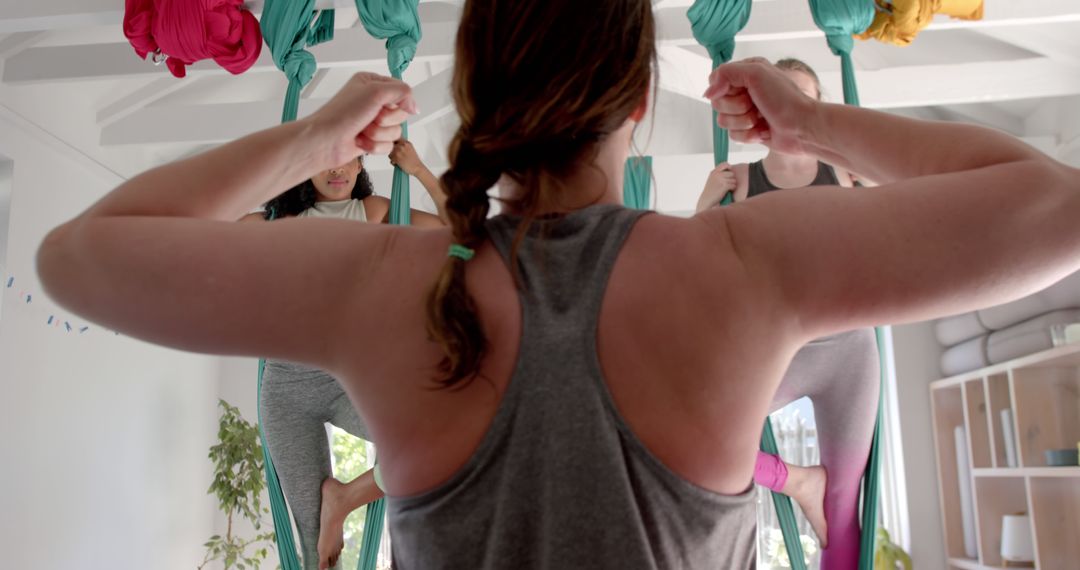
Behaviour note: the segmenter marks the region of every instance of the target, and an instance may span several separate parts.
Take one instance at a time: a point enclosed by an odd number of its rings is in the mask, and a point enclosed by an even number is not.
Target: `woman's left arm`
[[[365,287],[373,268],[357,271],[357,263],[376,266],[394,242],[393,230],[334,220],[286,220],[273,224],[236,224],[245,213],[314,173],[366,152],[388,152],[413,104],[406,84],[367,74],[356,76],[339,94],[312,117],[264,131],[190,159],[152,170],[126,182],[78,217],[49,233],[38,252],[38,270],[47,292],[63,306],[117,332],[185,350],[223,354],[263,355],[312,363],[325,363],[333,349],[327,341],[341,322],[332,299]]]

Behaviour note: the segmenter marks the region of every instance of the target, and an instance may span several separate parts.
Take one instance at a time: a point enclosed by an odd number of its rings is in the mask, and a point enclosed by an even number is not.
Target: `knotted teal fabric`
[[[863,0],[808,0],[815,23],[826,35],[828,44],[833,53],[841,57],[844,95],[845,103],[859,106],[859,101],[851,55],[854,45],[854,35],[864,32],[873,22],[876,10],[874,2]]]
[[[359,12],[362,24],[369,34],[376,38],[386,40],[389,70],[392,76],[399,79],[412,61],[416,53],[422,34],[418,10],[418,0],[356,0],[356,5]]]
[[[316,14],[315,0],[266,0],[261,20],[261,26],[264,38],[272,54],[276,66],[284,72],[289,82],[281,122],[288,122],[297,119],[300,98],[303,88],[311,81],[317,68],[315,57],[305,49],[332,39],[334,30],[334,10],[322,11],[313,27]]]
[[[736,34],[744,28],[750,17],[752,0],[696,0],[687,13],[694,36],[698,43],[707,49],[711,57],[714,68],[731,60],[734,55]],[[726,130],[720,128],[716,121],[717,117],[714,111],[713,119],[714,164],[727,163],[729,152],[729,140]]]
[[[629,208],[638,209],[648,209],[651,196],[652,170],[652,156],[641,156],[628,158],[624,168],[624,205]]]
[[[391,75],[399,80],[414,58],[422,33],[418,9],[418,0],[355,0],[363,26],[373,37],[386,40],[388,66]],[[411,223],[410,185],[410,177],[399,168],[394,166],[389,223],[407,225]],[[402,124],[402,139],[408,139],[408,124]]]

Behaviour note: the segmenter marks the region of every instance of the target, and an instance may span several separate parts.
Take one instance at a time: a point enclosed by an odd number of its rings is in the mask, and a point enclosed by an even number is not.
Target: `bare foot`
[[[796,501],[817,536],[822,549],[827,548],[828,544],[827,525],[824,510],[824,500],[827,484],[827,473],[824,467],[819,465],[807,467],[788,465],[789,473],[787,481],[782,492]]]
[[[326,570],[335,566],[344,546],[343,531],[344,522],[349,513],[344,505],[344,495],[346,485],[329,476],[321,485],[322,497],[320,520],[320,529],[317,548],[319,557],[319,570]]]

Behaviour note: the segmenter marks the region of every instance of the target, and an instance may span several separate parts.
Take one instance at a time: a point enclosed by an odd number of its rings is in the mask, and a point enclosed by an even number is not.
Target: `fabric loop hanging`
[[[410,64],[415,56],[422,34],[418,9],[418,0],[355,0],[362,24],[369,34],[378,39],[386,40],[388,67],[392,76],[399,79]]]
[[[709,52],[714,68],[731,60],[734,56],[736,34],[744,28],[749,19],[753,0],[696,0],[687,12],[695,40]],[[729,156],[729,138],[726,130],[720,128],[717,122],[717,114],[712,112],[712,128],[715,166],[727,161]],[[730,204],[733,200],[733,193],[729,193],[722,199],[721,204]]]
[[[841,58],[844,97],[847,104],[858,105],[859,101],[855,80],[854,67],[851,55],[854,45],[854,36],[863,32],[870,26],[874,19],[876,11],[874,4],[865,0],[810,0],[809,2],[813,18],[817,26],[825,33],[828,45],[833,53]]]
[[[204,0],[197,2],[174,0],[125,0],[124,33],[139,56],[144,59],[149,55],[165,58],[165,62],[171,73],[178,78],[186,77],[186,67],[198,61],[212,59],[221,67],[234,74],[244,73],[255,63],[261,53],[263,39],[258,21],[252,13],[244,8],[241,0]]]
[[[400,80],[415,56],[422,33],[418,8],[418,0],[355,0],[362,24],[369,34],[378,39],[386,40],[388,68],[391,75]],[[411,223],[410,177],[395,165],[392,184],[389,222],[393,224],[406,225]],[[402,140],[408,140],[408,124],[402,124]]]
[[[638,209],[648,209],[650,204],[651,192],[653,158],[649,156],[628,157],[624,169],[624,205],[629,208]]]
[[[333,39],[334,14],[332,10],[323,11],[316,22],[315,0],[266,0],[261,22],[263,35],[271,52],[276,66],[284,72],[289,82],[281,122],[289,122],[297,118],[301,93],[314,76],[317,66],[315,58],[306,48]]]

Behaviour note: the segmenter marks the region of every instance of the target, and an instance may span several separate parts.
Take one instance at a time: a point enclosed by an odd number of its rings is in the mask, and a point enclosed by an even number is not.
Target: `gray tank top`
[[[752,487],[739,496],[722,495],[698,487],[670,471],[644,447],[619,414],[605,384],[597,354],[596,337],[600,309],[612,267],[631,228],[644,212],[599,204],[555,219],[535,223],[519,249],[518,263],[522,282],[522,335],[517,365],[492,423],[475,453],[455,475],[433,490],[418,496],[388,499],[394,566],[400,570],[570,569],[753,569],[756,558],[756,505]],[[507,262],[519,219],[503,215],[487,222],[492,241]]]

